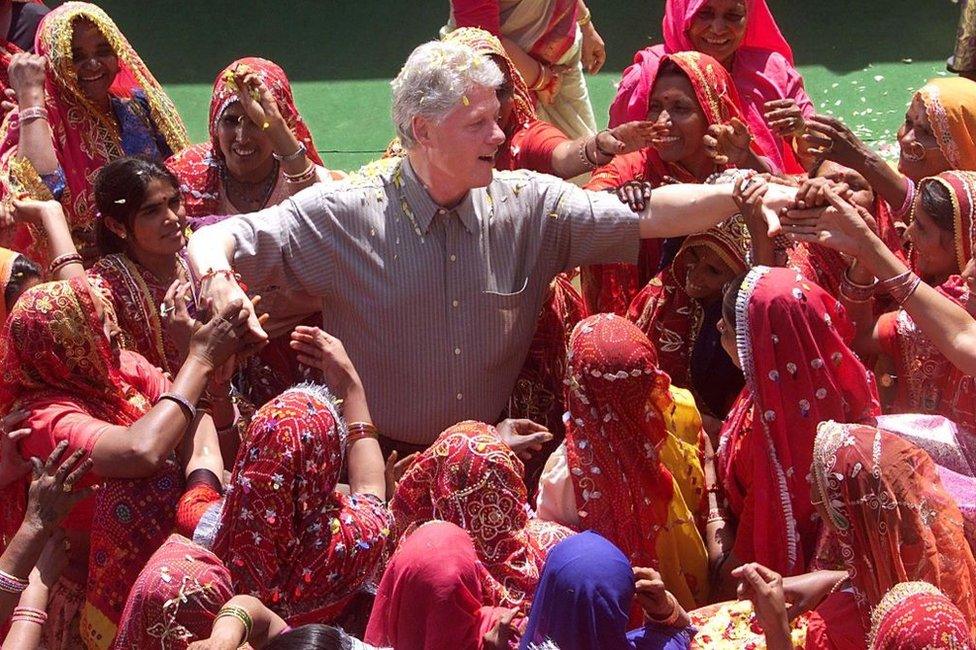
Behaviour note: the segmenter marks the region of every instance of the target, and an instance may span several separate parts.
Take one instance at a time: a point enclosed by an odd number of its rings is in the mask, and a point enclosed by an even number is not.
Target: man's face
[[[450,189],[463,193],[470,189],[487,186],[491,182],[495,155],[505,136],[498,124],[500,106],[495,89],[483,87],[475,87],[468,91],[463,102],[451,110],[439,123],[421,119],[421,140],[427,151],[433,179],[440,184],[450,184]]]

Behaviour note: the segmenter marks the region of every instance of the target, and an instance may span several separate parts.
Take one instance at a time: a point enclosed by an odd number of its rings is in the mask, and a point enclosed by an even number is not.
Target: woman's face
[[[131,238],[133,245],[147,253],[155,255],[174,255],[184,248],[187,242],[185,234],[187,221],[181,195],[177,188],[164,179],[152,179],[146,193],[146,198],[133,219]]]
[[[685,251],[683,263],[687,265],[688,270],[685,282],[685,290],[692,299],[708,301],[717,299],[721,297],[723,287],[734,278],[736,274],[722,259],[717,253],[707,246],[696,246]]]
[[[512,112],[514,93],[514,84],[508,73],[508,67],[499,55],[488,55],[498,66],[504,77],[504,81],[497,91],[497,95],[500,105],[498,125],[504,130],[507,128]]]
[[[748,21],[747,14],[747,6],[745,0],[706,0],[692,20],[688,30],[688,35],[695,50],[708,55],[725,64],[729,61],[744,39],[746,34]]]
[[[649,102],[648,120],[666,126],[666,131],[654,145],[663,161],[668,162],[680,162],[692,159],[704,151],[703,138],[708,130],[708,121],[699,104],[688,78],[680,74],[668,74],[657,79],[654,85]]]
[[[273,163],[272,157],[273,146],[269,136],[257,125],[246,116],[239,102],[235,101],[227,106],[219,118],[217,128],[218,144],[226,162],[228,170],[235,178],[244,181],[258,182],[266,177]]]
[[[741,369],[741,365],[736,344],[736,339],[735,326],[729,322],[723,317],[717,323],[717,328],[720,334],[720,340],[722,347],[737,368]]]
[[[953,233],[940,229],[919,201],[916,205],[911,223],[906,231],[905,236],[911,243],[916,256],[917,271],[924,279],[940,282],[950,275],[960,273],[956,259]]]
[[[115,79],[119,68],[117,55],[100,30],[89,20],[80,19],[74,23],[71,43],[72,61],[80,89],[88,100],[95,102],[103,101],[108,97],[109,89]]]
[[[899,171],[915,181],[930,176],[934,176],[951,169],[951,165],[939,147],[925,108],[924,101],[916,94],[905,116],[905,120],[898,133],[900,152],[898,167]]]

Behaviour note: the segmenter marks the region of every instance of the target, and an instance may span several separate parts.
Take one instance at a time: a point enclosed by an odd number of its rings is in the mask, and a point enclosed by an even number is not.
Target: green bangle
[[[242,643],[246,643],[251,633],[253,625],[252,619],[248,612],[243,608],[235,605],[224,605],[218,612],[215,618],[215,622],[221,618],[226,617],[232,617],[238,619],[244,625],[245,633]]]

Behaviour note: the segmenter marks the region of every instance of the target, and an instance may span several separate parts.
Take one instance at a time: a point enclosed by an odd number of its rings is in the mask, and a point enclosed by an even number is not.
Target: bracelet
[[[158,397],[157,404],[158,404],[163,400],[169,400],[174,402],[180,406],[183,411],[187,414],[191,423],[196,417],[196,408],[188,399],[174,392],[165,392]]]
[[[379,435],[378,429],[372,424],[367,422],[355,422],[347,425],[348,433],[346,443],[347,447],[357,441],[366,438],[378,439]]]
[[[46,612],[37,608],[18,606],[12,611],[11,622],[23,621],[40,625],[44,625],[49,618]]]
[[[588,7],[583,6],[585,13],[577,19],[577,22],[580,27],[586,26],[592,22],[592,16],[591,12]]]
[[[539,91],[548,87],[551,81],[551,72],[547,66],[540,62],[539,65],[539,73],[534,83],[529,89],[533,91]]]
[[[22,592],[28,587],[29,583],[27,579],[22,579],[0,570],[0,591],[8,593],[18,594]]]
[[[875,277],[871,283],[866,285],[857,283],[850,279],[849,274],[852,266],[845,270],[839,290],[841,296],[850,302],[855,303],[866,303],[873,297],[878,281]]]
[[[83,263],[83,257],[76,252],[61,255],[53,259],[48,268],[48,275],[50,276],[63,267],[73,263]]]
[[[591,161],[586,151],[586,144],[587,140],[583,139],[580,143],[577,153],[581,163],[583,164],[586,169],[591,169],[597,166]]]
[[[600,154],[611,159],[617,155],[615,153],[609,152],[604,151],[599,145],[599,141],[598,136],[603,133],[607,133],[610,134],[610,129],[603,129],[597,133],[594,137],[595,148],[599,154]]]
[[[279,162],[292,162],[298,160],[307,154],[307,148],[305,144],[300,142],[297,150],[290,155],[282,156],[275,152],[272,152],[273,158]]]
[[[49,120],[49,114],[45,107],[38,106],[33,106],[19,110],[18,115],[18,120],[20,124],[38,119]]]
[[[228,269],[213,270],[212,268],[199,278],[199,284],[202,285],[205,281],[218,276],[224,276],[235,281],[245,293],[248,291],[247,285],[242,281],[240,274]]]
[[[679,605],[676,599],[668,590],[667,595],[672,608],[672,609],[669,615],[663,619],[658,619],[649,615],[646,616],[650,621],[663,626],[674,626],[680,616],[681,612]]]
[[[909,270],[888,279],[887,280],[879,281],[876,286],[876,293],[890,293],[892,289],[905,282],[913,273]]]
[[[900,307],[914,294],[921,282],[921,278],[913,274],[906,285],[900,286],[890,291],[890,294]]]
[[[717,522],[723,522],[727,521],[727,519],[724,512],[717,508],[713,508],[709,510],[706,520],[706,525],[710,523]]]
[[[849,575],[845,575],[835,582],[835,583],[828,592],[827,595],[828,596],[834,593],[839,590],[840,586],[849,579]]]
[[[286,182],[294,184],[303,183],[315,177],[317,171],[314,162],[309,161],[308,167],[301,173],[294,175],[283,173]]]
[[[907,185],[907,191],[905,200],[900,208],[894,212],[894,216],[903,216],[907,214],[913,206],[916,195],[916,187],[914,181],[907,177],[905,177]]]
[[[245,632],[242,644],[247,641],[251,633],[253,625],[252,619],[248,612],[243,608],[235,605],[224,605],[218,612],[214,620],[226,617],[230,617],[235,618],[241,622],[244,626]]]

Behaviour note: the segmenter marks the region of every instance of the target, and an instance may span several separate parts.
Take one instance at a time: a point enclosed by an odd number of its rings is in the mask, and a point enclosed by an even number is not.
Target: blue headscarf
[[[547,558],[519,650],[529,650],[533,645],[551,641],[561,650],[675,650],[688,648],[694,632],[693,628],[680,629],[651,624],[628,634],[627,627],[635,590],[635,582],[631,566],[625,555],[612,543],[597,533],[586,531],[562,541],[552,549]]]

